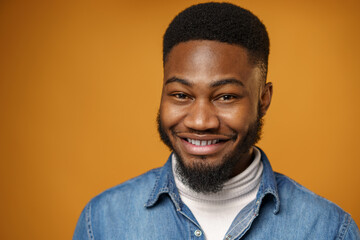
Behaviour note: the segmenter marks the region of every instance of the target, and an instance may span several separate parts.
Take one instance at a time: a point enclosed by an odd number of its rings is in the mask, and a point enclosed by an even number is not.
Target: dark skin
[[[212,166],[217,166],[223,163],[224,156],[231,154],[237,145],[245,136],[251,124],[255,122],[258,115],[258,109],[265,116],[270,104],[272,95],[272,83],[265,83],[261,77],[260,69],[249,62],[247,50],[240,46],[208,40],[193,40],[178,44],[170,51],[164,66],[164,79],[160,111],[162,125],[170,140],[174,149],[182,158],[187,167],[204,164]],[[248,167],[252,160],[252,147],[240,158],[233,171],[232,176],[239,174]]]

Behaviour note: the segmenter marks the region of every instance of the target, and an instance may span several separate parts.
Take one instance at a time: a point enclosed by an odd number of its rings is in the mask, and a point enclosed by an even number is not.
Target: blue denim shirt
[[[189,209],[181,200],[173,176],[170,157],[162,168],[155,169],[106,191],[91,200],[84,209],[79,219],[74,233],[73,240],[100,240],[125,239],[158,240],[183,239],[203,240],[205,237],[197,221]],[[225,240],[240,239],[274,239],[278,240],[311,239],[321,240],[338,239],[360,239],[359,230],[350,215],[331,202],[313,193],[282,174],[274,173],[264,152],[260,150],[264,168],[259,190],[256,199],[239,212],[226,233]]]

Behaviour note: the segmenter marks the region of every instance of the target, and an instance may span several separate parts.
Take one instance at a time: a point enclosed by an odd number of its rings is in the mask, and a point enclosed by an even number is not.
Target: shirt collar
[[[181,209],[183,203],[182,202],[177,188],[176,187],[174,177],[172,170],[172,153],[168,159],[164,166],[157,173],[156,180],[152,191],[144,207],[151,207],[155,205],[160,199],[160,195],[164,194],[168,194],[173,202],[177,210]],[[271,195],[273,198],[275,206],[274,213],[275,214],[279,211],[280,203],[275,176],[269,161],[267,157],[263,151],[259,148],[261,155],[261,159],[263,163],[263,173],[258,193],[256,197],[256,203],[257,207],[256,212],[258,213],[263,200],[266,195]]]
[[[273,213],[276,214],[278,213],[280,206],[280,202],[275,175],[268,159],[264,152],[259,148],[257,147],[260,150],[261,154],[261,158],[263,165],[263,173],[258,193],[256,197],[256,202],[257,206],[256,213],[258,213],[262,202],[265,196],[268,195],[272,196],[274,201],[275,207]]]
[[[157,174],[155,183],[152,191],[145,205],[145,207],[151,207],[155,205],[158,201],[160,197],[160,195],[164,194],[168,194],[172,200],[175,205],[177,210],[180,210],[183,204],[180,198],[180,196],[177,188],[175,183],[174,176],[172,170],[172,153],[165,164],[160,170]]]

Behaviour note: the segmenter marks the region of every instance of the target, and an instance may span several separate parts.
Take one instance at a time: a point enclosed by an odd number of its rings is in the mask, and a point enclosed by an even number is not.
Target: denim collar
[[[273,213],[276,214],[279,212],[280,205],[280,201],[278,192],[277,183],[275,177],[275,175],[269,161],[265,153],[258,147],[256,147],[260,150],[261,154],[261,160],[263,164],[263,172],[258,193],[256,197],[256,202],[258,206],[257,205],[256,213],[258,213],[261,205],[262,201],[266,195],[268,195],[272,196],[274,201],[275,207]]]
[[[178,211],[182,208],[183,203],[182,202],[177,188],[175,184],[174,176],[172,170],[172,153],[168,159],[164,166],[157,172],[156,180],[152,191],[144,207],[151,207],[155,206],[159,199],[162,194],[168,194],[175,206]],[[259,148],[261,155],[261,160],[263,164],[263,172],[258,193],[256,197],[256,213],[258,213],[261,205],[262,201],[266,195],[271,195],[273,198],[275,206],[274,211],[274,215],[279,211],[280,203],[275,176],[271,166],[268,159],[263,151]]]

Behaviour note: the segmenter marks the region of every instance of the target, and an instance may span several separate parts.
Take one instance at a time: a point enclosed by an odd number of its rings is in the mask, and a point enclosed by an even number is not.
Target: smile
[[[217,137],[219,138],[214,138],[214,136],[200,136],[202,137],[196,136],[184,136],[180,137],[178,136],[181,141],[180,140],[180,145],[183,150],[188,154],[193,155],[199,155],[206,156],[216,154],[220,152],[224,147],[228,145],[229,144],[225,144],[231,139],[225,139],[225,137],[221,136]]]
[[[186,140],[190,143],[197,146],[206,146],[218,143],[221,141],[219,139],[211,140],[198,140],[187,138]]]

